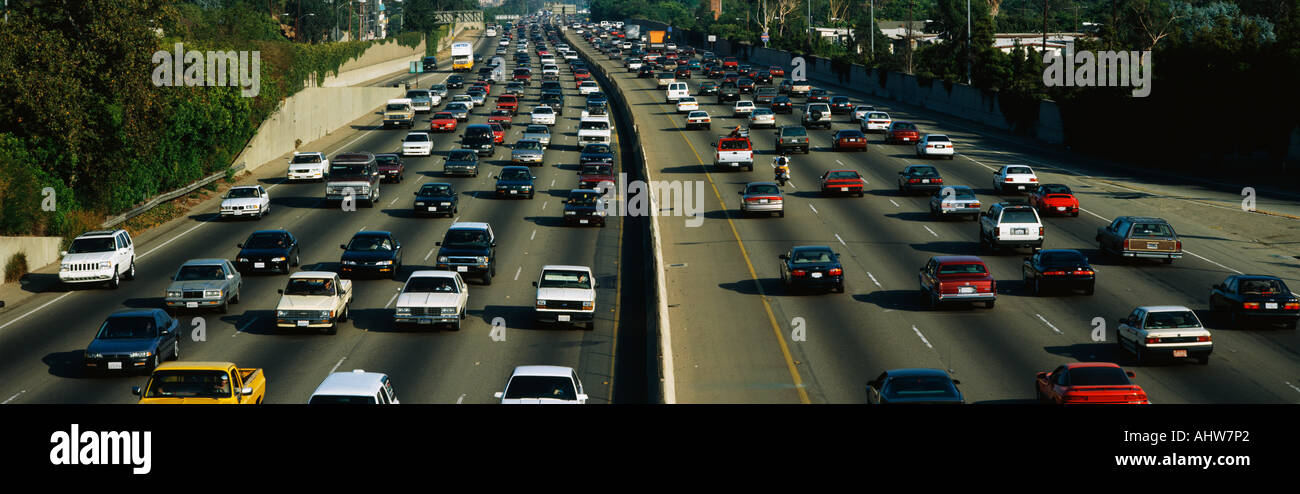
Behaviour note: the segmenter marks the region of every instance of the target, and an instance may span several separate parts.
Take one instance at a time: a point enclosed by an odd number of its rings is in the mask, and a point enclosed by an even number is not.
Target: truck
[[[263,370],[259,368],[240,368],[230,362],[168,362],[160,365],[155,369],[144,387],[134,386],[131,393],[140,397],[138,404],[262,404],[266,391],[266,382]]]
[[[351,302],[353,297],[351,280],[340,278],[339,273],[323,271],[303,271],[292,274],[285,289],[277,290],[281,296],[276,309],[276,328],[309,328],[322,330],[329,334],[336,334],[339,323],[347,321]]]
[[[598,143],[605,144],[611,144],[611,127],[607,115],[591,115],[580,121],[578,131],[578,137],[580,144]]]
[[[753,146],[748,136],[748,132],[739,128],[728,135],[722,136],[715,142],[715,149],[714,166],[719,169],[728,168],[737,169],[744,167],[749,171],[753,171]]]
[[[383,115],[383,124],[384,128],[402,126],[408,128],[412,128],[414,124],[416,111],[414,101],[410,98],[388,99]]]
[[[473,52],[473,45],[468,42],[456,42],[452,44],[451,49],[453,71],[460,72],[468,72],[472,70],[474,65]]]
[[[352,152],[335,156],[331,163],[325,189],[327,201],[364,200],[368,206],[373,207],[380,194],[380,175],[378,169],[377,158],[370,152]]]
[[[656,44],[661,44],[665,43],[665,36],[666,32],[661,30],[652,30],[648,32],[648,42],[653,45]]]

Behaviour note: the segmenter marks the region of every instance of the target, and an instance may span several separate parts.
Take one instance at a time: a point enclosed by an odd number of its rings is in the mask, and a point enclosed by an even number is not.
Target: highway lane
[[[412,195],[421,182],[450,181],[461,193],[460,220],[490,222],[498,235],[498,272],[491,287],[470,283],[470,318],[461,332],[395,332],[389,323],[392,300],[402,284],[394,280],[357,280],[351,320],[335,336],[273,333],[272,316],[284,276],[247,276],[239,304],[228,314],[201,314],[207,329],[206,342],[183,341],[181,351],[184,360],[230,360],[240,365],[266,368],[269,384],[268,403],[303,403],[329,371],[359,368],[390,373],[403,403],[488,403],[516,364],[556,364],[576,367],[594,403],[609,401],[612,363],[620,220],[601,230],[558,227],[562,208],[560,198],[576,181],[577,147],[562,145],[548,151],[545,166],[534,168],[539,193],[535,200],[492,200],[492,173],[508,161],[509,149],[499,149],[495,162],[484,162],[479,178],[442,178],[440,156],[459,145],[453,134],[435,134],[435,157],[408,157],[405,182],[385,185],[378,205],[348,213],[320,203],[321,184],[282,184],[279,176],[261,179],[272,191],[272,212],[263,221],[214,221],[213,214],[201,211],[178,222],[202,226],[188,233],[137,246],[137,253],[147,253],[138,265],[139,277],[118,290],[80,289],[0,332],[0,376],[6,377],[0,400],[16,395],[11,403],[130,403],[129,386],[144,383],[144,376],[83,379],[79,370],[79,355],[104,316],[121,307],[158,307],[169,276],[184,260],[202,257],[234,257],[237,244],[253,230],[282,226],[301,238],[303,269],[335,269],[340,248],[356,230],[392,230],[402,243],[405,273],[433,265],[432,252],[452,219],[410,218]],[[595,330],[535,329],[531,321],[532,283],[543,264],[581,264],[593,266],[601,286],[596,300],[601,311]],[[385,152],[398,149],[405,130],[379,130],[377,115],[358,128],[333,136],[334,145],[324,150],[331,156],[346,150]],[[567,68],[562,72],[571,115],[556,125],[556,139],[574,141],[577,92]],[[505,342],[491,339],[492,319],[500,317],[506,321]],[[507,134],[507,143],[517,140],[525,114]],[[482,123],[490,110],[479,107],[468,123]],[[539,95],[534,83],[524,107],[535,104]],[[496,44],[484,44],[478,50],[488,56]],[[60,293],[41,294],[33,307]],[[428,114],[419,116],[419,124],[427,126]]]
[[[1277,272],[1278,267],[1233,254],[1233,244],[1199,211],[1180,214],[1180,206],[1150,198],[1131,198],[1075,175],[1039,172],[1041,181],[1070,183],[1092,215],[1045,219],[1047,246],[1083,249],[1100,269],[1097,295],[1027,298],[1019,278],[1022,254],[982,255],[999,281],[1000,300],[996,308],[925,310],[918,301],[915,272],[931,254],[975,254],[976,226],[973,222],[929,221],[925,196],[907,197],[894,191],[895,172],[916,161],[907,146],[883,146],[874,136],[868,153],[833,153],[826,151],[832,131],[813,131],[814,153],[793,156],[794,187],[787,187],[787,218],[739,218],[736,191],[748,180],[770,180],[771,134],[766,130],[752,131],[760,153],[755,172],[712,172],[710,141],[738,122],[711,97],[701,97],[718,130],[679,132],[680,121],[651,80],[634,78],[602,55],[592,55],[611,71],[630,99],[655,180],[706,180],[706,227],[686,228],[662,218],[665,264],[687,264],[667,271],[679,402],[791,402],[804,400],[794,383],[800,379],[810,402],[861,402],[864,383],[887,368],[920,366],[950,369],[972,402],[1032,400],[1032,374],[1072,360],[1127,360],[1114,351],[1114,336],[1108,333],[1106,342],[1092,342],[1093,317],[1101,317],[1111,325],[1135,305],[1173,303],[1201,309],[1209,286],[1230,272],[1225,266],[1248,272]],[[1209,366],[1153,365],[1137,369],[1140,382],[1156,402],[1298,402],[1300,394],[1286,384],[1300,368],[1295,333],[1287,330],[1217,330],[1215,355]],[[1093,235],[1106,222],[1092,213],[1108,219],[1123,214],[1157,214],[1169,218],[1185,237],[1185,247],[1208,258],[1188,257],[1171,265],[1115,262],[1097,257]],[[797,244],[826,244],[841,252],[849,275],[847,294],[788,296],[780,289],[776,255]],[[822,198],[812,193],[816,177],[829,168],[854,168],[868,178],[870,191],[865,198]],[[972,184],[985,206],[999,199],[991,194],[991,171],[961,156],[954,161],[934,161],[950,184]],[[794,318],[802,318],[807,341],[793,342],[791,332]],[[799,111],[778,117],[780,124],[797,124]],[[846,117],[837,115],[835,128],[850,128]],[[946,130],[920,120],[924,131]],[[1279,275],[1292,280],[1298,274],[1292,269]],[[959,152],[975,151],[958,140]]]

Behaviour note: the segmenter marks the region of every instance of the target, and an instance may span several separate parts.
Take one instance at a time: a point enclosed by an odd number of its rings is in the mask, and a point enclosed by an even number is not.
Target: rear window
[[[935,177],[939,176],[937,169],[930,167],[910,167],[908,170],[908,176],[927,177]]]
[[[907,131],[914,131],[918,129],[914,124],[908,123],[896,123],[893,128],[894,130]]]
[[[855,172],[853,171],[837,171],[835,172],[831,172],[828,177],[830,179],[857,179],[861,177]]]
[[[1018,166],[1012,166],[1007,168],[1007,174],[1033,174],[1032,170],[1028,167]]]
[[[890,379],[881,393],[890,399],[908,398],[955,398],[956,394],[949,379],[938,376],[919,376],[915,377],[901,377]]]
[[[1169,225],[1161,223],[1142,223],[1135,224],[1132,230],[1132,236],[1153,237],[1159,237],[1172,236],[1173,232]]]
[[[750,186],[746,192],[747,194],[754,195],[780,195],[780,189],[775,185],[765,184],[763,185],[758,185]]]
[[[1002,223],[1038,223],[1038,220],[1033,210],[1023,209],[1004,210],[1001,220]]]
[[[1122,369],[1115,367],[1078,367],[1070,370],[1068,374],[1069,378],[1069,385],[1074,386],[1131,385],[1132,384],[1128,377]]]
[[[1041,255],[1041,262],[1047,265],[1070,264],[1076,264],[1086,262],[1085,258],[1081,253],[1075,252],[1052,252]]]
[[[972,189],[962,187],[964,188],[959,188],[943,189],[935,193],[942,196],[945,190],[952,190],[951,198],[959,200],[974,200],[976,197]]]
[[[955,263],[941,265],[938,272],[940,274],[984,274],[987,272],[985,266],[982,264],[970,263]]]
[[[1283,293],[1288,293],[1285,287],[1280,281],[1276,280],[1256,279],[1258,280],[1244,280],[1240,281],[1240,293],[1250,295],[1269,295]]]
[[[876,112],[878,113],[871,113],[868,115],[868,119],[886,120],[890,118],[887,113],[882,113]]]
[[[571,380],[566,377],[552,376],[517,376],[511,379],[504,394],[504,399],[515,399],[538,398],[576,401],[576,391]]]
[[[799,127],[789,127],[781,129],[783,136],[806,136],[807,134],[806,129]]]
[[[749,149],[750,145],[747,141],[743,140],[725,140],[720,142],[720,149],[725,150],[744,150]]]
[[[949,138],[945,136],[939,135],[931,135],[928,139],[929,142],[950,142]]]
[[[1157,312],[1149,313],[1146,319],[1145,328],[1153,329],[1193,328],[1201,326],[1200,322],[1192,311],[1175,311],[1173,312]]]
[[[1072,194],[1072,192],[1067,186],[1058,184],[1049,184],[1041,186],[1040,190],[1045,194]]]

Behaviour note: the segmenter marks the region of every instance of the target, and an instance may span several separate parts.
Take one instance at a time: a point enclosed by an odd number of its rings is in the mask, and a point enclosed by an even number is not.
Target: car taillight
[[[1300,303],[1293,302],[1291,303],[1286,303],[1283,308],[1287,310],[1291,310],[1300,309]]]
[[[1176,241],[1176,248],[1175,250],[1181,251],[1181,240],[1177,240],[1179,241]]]
[[[1094,271],[1090,270],[1076,270],[1072,272],[1072,274],[1077,275],[1094,275],[1095,273]]]
[[[1196,341],[1199,342],[1210,342],[1211,340],[1211,336],[1198,336]]]
[[[1155,337],[1148,337],[1144,340],[1146,344],[1157,344],[1161,342],[1161,338]]]
[[[920,179],[914,178],[910,179],[909,178],[909,183],[919,183],[920,181]]]
[[[797,269],[792,271],[792,275],[795,276],[804,276],[806,273],[806,271],[801,269]]]
[[[1037,178],[1032,177],[1028,179],[1030,180],[1028,181],[1032,182],[1036,182],[1038,181]]]
[[[976,208],[980,208],[981,206],[981,204],[977,202],[973,203],[969,203],[969,207]]]
[[[941,184],[943,183],[943,179],[941,178],[937,178],[939,179],[932,179],[932,183]]]
[[[1257,302],[1246,302],[1244,303],[1243,304],[1243,309],[1259,309],[1261,305]]]
[[[842,275],[842,269],[840,268],[833,268],[828,271],[828,275],[835,276]]]
[[[1011,177],[1006,177],[1005,180],[1006,183],[1010,183],[1013,182],[1013,178]]]
[[[1038,234],[1040,237],[1044,235],[1044,227],[1042,227],[1040,226]]]
[[[1043,272],[1043,275],[1053,276],[1060,275],[1064,275],[1067,273],[1064,271],[1046,271],[1048,272]]]

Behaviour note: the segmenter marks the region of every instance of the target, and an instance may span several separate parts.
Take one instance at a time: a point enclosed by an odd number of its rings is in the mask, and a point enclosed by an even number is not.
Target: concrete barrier
[[[249,172],[295,149],[295,141],[310,142],[326,135],[360,117],[374,111],[389,99],[402,97],[405,93],[405,88],[379,87],[328,88],[307,88],[283,101],[277,111],[261,124],[257,132],[235,162],[245,162]]]
[[[62,241],[62,237],[0,237],[0,266],[7,265],[12,256],[18,253],[23,253],[26,257],[29,272],[35,271],[60,260],[59,253]]]
[[[337,75],[326,76],[320,87],[350,87],[396,72],[408,70],[410,62],[422,60],[426,53],[426,43],[422,42],[416,47],[406,47],[395,43],[379,44],[368,49],[362,56],[347,62],[341,66]],[[457,36],[474,29],[482,30],[481,23],[462,23],[454,25],[448,35],[441,38],[434,52],[438,53],[450,49],[451,44]],[[315,79],[311,79],[308,87],[315,87]]]

